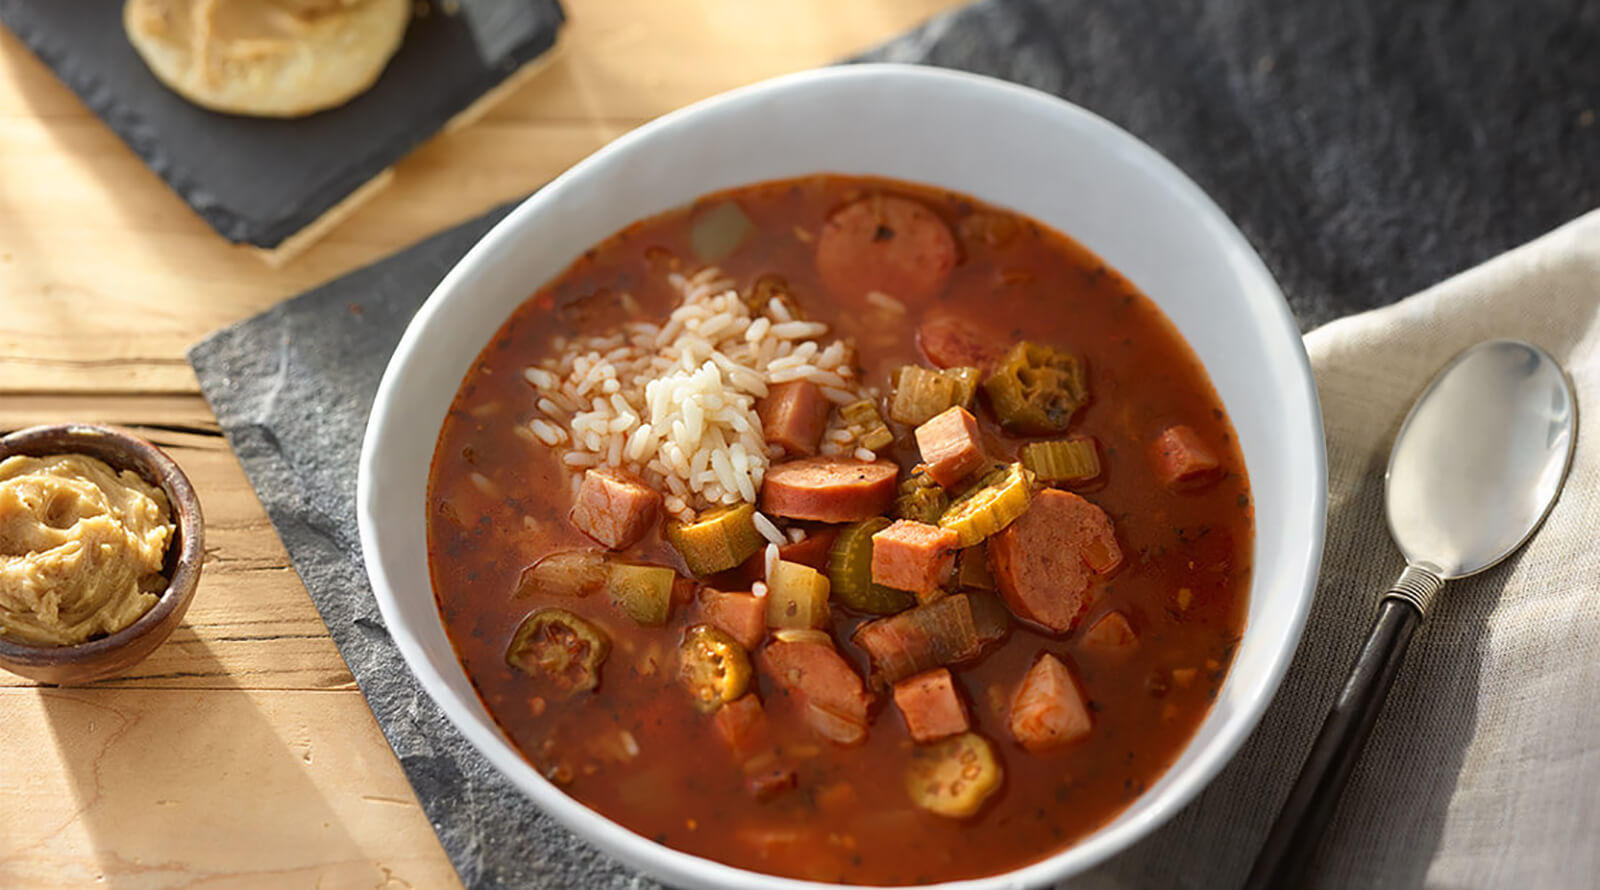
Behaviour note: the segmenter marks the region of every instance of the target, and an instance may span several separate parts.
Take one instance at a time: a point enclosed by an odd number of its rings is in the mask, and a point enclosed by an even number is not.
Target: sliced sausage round
[[[819,733],[840,744],[855,744],[865,739],[868,722],[868,708],[872,700],[865,690],[862,680],[830,643],[776,639],[762,648],[758,657],[758,664],[776,684],[797,699],[807,722]]]
[[[1092,586],[1096,575],[1112,572],[1123,558],[1110,520],[1098,506],[1075,494],[1048,488],[1037,495],[1024,515],[987,541],[987,556],[997,587],[1016,617],[1056,632],[1067,632],[1077,624],[1092,601]]]
[[[947,225],[925,205],[909,199],[885,195],[871,195],[846,206],[829,217],[819,236],[816,258],[819,275],[830,292],[845,300],[859,300],[875,290],[909,304],[922,304],[938,295],[944,289],[956,261],[956,242]]]
[[[945,368],[969,366],[985,371],[1004,354],[1011,345],[1004,334],[984,328],[977,320],[945,313],[930,314],[917,329],[917,343],[925,357],[936,367]]]
[[[795,519],[835,523],[853,522],[885,513],[893,504],[899,470],[897,464],[884,460],[869,463],[847,458],[820,457],[777,464],[771,467],[765,475],[760,495],[761,510],[769,514]]]

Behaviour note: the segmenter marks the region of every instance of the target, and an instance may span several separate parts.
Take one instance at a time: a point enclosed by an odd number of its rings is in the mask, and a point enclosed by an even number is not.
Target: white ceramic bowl
[[[426,567],[424,504],[430,461],[445,412],[470,364],[513,309],[589,247],[631,223],[728,187],[819,172],[879,175],[941,186],[1026,214],[1077,239],[1123,273],[1166,312],[1202,359],[1238,433],[1256,502],[1256,543],[1248,622],[1236,659],[1209,715],[1178,761],[1119,817],[1065,851],[1005,875],[940,885],[971,890],[1042,886],[1084,870],[1130,845],[1173,815],[1211,780],[1250,733],[1274,693],[1298,642],[1320,562],[1325,508],[1325,461],[1320,415],[1309,364],[1294,322],[1271,275],[1241,234],[1197,186],[1145,144],[1089,112],[1045,94],[996,80],[928,68],[867,64],[779,78],[698,103],[633,131],[581,162],[522,204],[482,239],[444,279],[409,326],[383,378],[366,432],[357,487],[360,531],[368,571],[384,618],[412,671],[467,739],[544,810],[608,853],[673,885],[751,890],[824,886],[744,871],[682,853],[636,835],[577,802],[549,783],[513,748],[482,707],[443,630]]]

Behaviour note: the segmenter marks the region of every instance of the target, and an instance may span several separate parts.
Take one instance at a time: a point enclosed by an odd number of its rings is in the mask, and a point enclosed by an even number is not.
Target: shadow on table
[[[275,727],[294,724],[269,718],[260,710],[258,697],[242,689],[211,690],[202,694],[191,688],[118,687],[114,684],[40,690],[40,699],[56,741],[59,759],[77,794],[78,821],[90,837],[101,872],[96,882],[110,888],[152,887],[254,875],[268,883],[308,885],[325,877],[368,883],[381,883],[368,854],[349,835],[307,772],[314,755],[310,737],[284,738]],[[190,657],[207,676],[226,677],[226,669],[208,654]],[[292,851],[300,869],[286,869],[284,851]]]
[[[1239,753],[1196,800],[1148,838],[1091,873],[1063,885],[1063,890],[1119,890],[1123,888],[1215,890],[1240,887],[1370,627],[1378,595],[1398,574],[1404,563],[1388,538],[1383,509],[1384,453],[1362,474],[1363,482],[1343,502],[1331,503],[1322,579],[1297,653],[1270,707]],[[1326,836],[1326,843],[1364,852],[1335,863],[1323,858],[1312,869],[1314,887],[1421,887],[1442,838],[1450,803],[1477,720],[1480,669],[1488,646],[1488,619],[1511,565],[1449,586],[1412,645],[1385,708]],[[1394,778],[1403,774],[1412,796],[1397,800]]]

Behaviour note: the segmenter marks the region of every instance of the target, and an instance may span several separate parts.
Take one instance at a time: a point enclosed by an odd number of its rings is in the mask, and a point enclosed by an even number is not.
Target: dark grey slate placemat
[[[1056,92],[1102,114],[1155,145],[1203,185],[1261,249],[1304,327],[1404,296],[1600,205],[1600,131],[1586,102],[1600,95],[1600,10],[1578,2],[1399,4],[1370,0],[1334,5],[1305,0],[1268,9],[1244,0],[1156,8],[1135,0],[984,0],[868,54],[871,58],[935,63],[993,74]],[[190,356],[207,397],[459,871],[469,888],[635,887],[650,884],[554,826],[471,751],[413,680],[383,627],[360,562],[354,515],[355,466],[367,411],[385,362],[411,315],[451,264],[505,211],[501,209],[221,332],[195,347]],[[1257,737],[1192,808],[1148,840],[1072,887],[1236,886],[1270,814],[1242,818],[1233,849],[1193,849],[1194,825],[1232,811],[1251,783],[1287,784],[1333,690],[1314,673],[1353,654],[1362,627],[1342,624],[1320,603],[1309,620],[1308,639],[1267,719],[1301,744],[1270,749]],[[1187,866],[1175,880],[1171,869],[1151,865],[1180,858]],[[1421,884],[1421,874],[1398,876],[1399,886]]]
[[[188,102],[158,81],[128,41],[122,23],[123,0],[0,0],[0,21],[17,35],[223,238],[271,249],[315,220],[434,133],[511,74],[552,47],[564,16],[557,0],[457,0],[455,13],[435,12],[413,19],[401,46],[373,87],[340,107],[294,120],[254,118],[215,113]]]

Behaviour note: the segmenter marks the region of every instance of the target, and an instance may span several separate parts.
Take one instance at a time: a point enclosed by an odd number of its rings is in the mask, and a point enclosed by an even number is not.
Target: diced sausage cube
[[[755,650],[766,636],[766,605],[763,600],[749,593],[736,593],[706,589],[701,592],[699,600],[700,612],[704,622],[725,632],[747,650]]]
[[[1107,652],[1127,652],[1138,646],[1137,636],[1126,617],[1119,611],[1112,611],[1101,617],[1084,633],[1083,644],[1088,647]]]
[[[585,472],[570,513],[570,519],[576,527],[598,542],[613,550],[625,549],[638,541],[655,521],[662,500],[661,495],[638,477],[624,470],[608,468],[594,468]]]
[[[1039,752],[1084,738],[1092,729],[1091,718],[1083,698],[1068,668],[1053,655],[1046,653],[1036,661],[1025,676],[1013,701],[1010,718],[1010,728],[1017,741],[1030,751]]]
[[[807,380],[797,380],[769,386],[768,395],[757,403],[756,409],[761,421],[766,442],[783,447],[788,454],[796,456],[810,456],[816,454],[831,406],[817,384]]]
[[[767,727],[765,714],[761,702],[754,693],[749,693],[737,699],[721,705],[713,716],[713,725],[720,738],[736,756],[747,757],[766,742]]]
[[[952,676],[946,668],[939,668],[903,680],[893,686],[893,698],[905,721],[912,738],[920,744],[968,731],[969,719],[966,709],[955,688]]]
[[[943,488],[952,489],[987,463],[979,441],[978,427],[975,417],[960,405],[949,408],[915,428],[914,435],[923,461],[926,465],[928,475]]]
[[[800,705],[804,718],[813,729],[826,738],[844,745],[856,744],[864,740],[867,734],[869,697],[861,679],[830,643],[820,641],[776,639],[761,649],[757,659],[764,672]]]
[[[1074,629],[1091,603],[1095,578],[1115,570],[1123,558],[1110,520],[1100,508],[1076,494],[1048,488],[1036,495],[1027,512],[1004,530],[990,537],[985,547],[998,590],[1017,617],[1059,633]]]
[[[952,576],[955,553],[959,546],[959,537],[954,530],[909,520],[899,520],[872,536],[872,555],[871,574],[874,583],[915,593],[922,602],[935,597]]]
[[[869,463],[847,458],[818,457],[782,463],[770,467],[764,477],[760,494],[761,508],[766,513],[793,519],[835,523],[855,522],[887,512],[895,498],[899,467],[886,459]]]
[[[1156,472],[1165,484],[1171,487],[1187,488],[1202,485],[1221,476],[1220,460],[1207,443],[1188,425],[1175,425],[1164,430],[1154,443],[1153,450]]]

